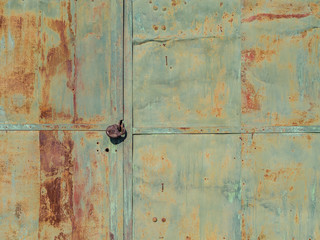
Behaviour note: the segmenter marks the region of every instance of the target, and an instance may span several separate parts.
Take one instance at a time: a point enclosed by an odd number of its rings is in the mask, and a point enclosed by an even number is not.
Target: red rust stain
[[[274,50],[265,50],[257,48],[254,49],[244,50],[241,52],[242,60],[247,66],[250,66],[255,63],[259,63],[265,60],[271,61],[271,57],[276,54],[276,51]]]
[[[74,57],[72,60],[72,50],[75,46],[73,42],[75,38],[75,34],[72,29],[73,20],[70,8],[70,0],[67,5],[68,19],[60,19],[44,18],[43,23],[44,24],[59,35],[60,41],[58,45],[46,50],[46,43],[48,37],[46,33],[42,33],[41,52],[41,60],[44,64],[40,69],[40,73],[44,81],[42,87],[42,91],[40,109],[41,112],[40,117],[40,121],[45,122],[50,122],[53,120],[61,118],[65,120],[72,119],[74,123],[77,117],[76,102],[76,89],[77,67],[77,61]],[[61,76],[65,75],[68,80],[66,85],[73,94],[74,110],[73,108],[74,113],[73,117],[70,112],[57,112],[51,105],[50,87],[55,83],[51,80],[56,76]],[[61,7],[65,6],[65,2],[61,2]],[[75,67],[75,71],[73,74],[73,64]]]
[[[40,143],[40,154],[41,170],[46,171],[46,176],[50,176],[58,174],[59,170],[63,167],[67,167],[69,169],[72,165],[73,160],[72,157],[72,152],[74,145],[70,135],[65,135],[63,141],[58,140],[58,133],[50,131],[40,131],[39,135]]]
[[[114,240],[114,234],[110,232],[109,234],[110,238],[110,240]]]
[[[40,203],[39,224],[39,232],[44,232],[45,235],[51,235],[55,233],[47,232],[46,226],[52,226],[63,231],[63,226],[70,225],[72,224],[73,216],[73,182],[72,178],[73,172],[73,161],[72,152],[74,145],[70,133],[65,132],[61,140],[59,138],[57,131],[40,131],[39,136],[40,143],[41,185]],[[65,232],[61,232],[60,235],[69,234]]]
[[[262,98],[258,91],[255,90],[254,85],[249,82],[245,80],[246,81],[242,81],[243,85],[242,86],[241,94],[242,98],[242,104],[241,102],[242,108],[242,113],[249,113],[255,111],[257,111],[261,109],[261,98]]]
[[[246,22],[261,21],[271,21],[277,19],[290,19],[294,18],[298,19],[307,17],[311,15],[311,13],[299,14],[276,14],[266,13],[262,13],[243,19],[242,18],[242,22]]]
[[[261,110],[261,103],[262,97],[259,91],[256,90],[254,85],[249,81],[247,79],[247,70],[252,66],[265,60],[270,61],[272,60],[271,57],[276,54],[276,50],[268,50],[270,49],[265,50],[258,48],[251,49],[241,51],[242,65],[241,77],[242,83],[242,113],[249,113],[255,111]]]

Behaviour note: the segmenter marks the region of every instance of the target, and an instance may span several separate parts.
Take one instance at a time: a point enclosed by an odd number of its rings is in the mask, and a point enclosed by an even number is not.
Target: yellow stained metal
[[[40,203],[40,163],[39,138],[37,132],[0,132],[0,200],[0,239],[6,240],[17,239],[26,239],[30,240],[38,238]]]
[[[133,4],[133,99],[132,103],[134,135],[133,144],[133,185],[134,239],[243,239],[319,239],[319,211],[317,205],[319,199],[318,134],[319,130],[320,100],[319,16],[320,1],[252,0],[193,1],[183,0],[135,0]]]
[[[320,239],[319,224],[320,224],[319,213],[320,209],[318,204],[320,195],[319,190],[320,171],[319,162],[319,144],[320,138],[319,134],[257,134],[253,135],[243,135],[242,160],[242,172],[241,176],[242,182],[242,235],[242,239]]]
[[[241,170],[240,148],[241,140],[240,135],[203,135],[199,134],[185,135],[162,135],[134,136],[133,181],[134,239],[241,239],[240,222],[239,214],[241,209],[241,188],[240,184]]]
[[[0,123],[15,124],[104,124],[118,121],[122,116],[122,41],[123,37],[122,14],[122,1],[114,1],[98,0],[94,1],[56,0],[52,1],[46,0],[37,1],[8,0],[0,2],[0,45],[0,78],[1,82],[0,89]]]

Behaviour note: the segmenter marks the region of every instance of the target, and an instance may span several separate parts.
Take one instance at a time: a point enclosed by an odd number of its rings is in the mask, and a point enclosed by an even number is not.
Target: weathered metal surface
[[[40,163],[39,140],[39,134],[36,132],[7,132],[1,131],[0,134],[0,205],[0,239],[6,240],[19,239],[38,239],[39,220],[40,184]]]
[[[320,1],[285,1],[246,0],[238,1],[182,1],[134,0],[133,5],[133,84],[132,88],[133,132],[133,219],[134,239],[319,239],[318,179],[318,154],[320,115],[319,47]],[[230,204],[230,196],[236,196]]]
[[[133,35],[134,39],[133,70],[133,118],[135,127],[177,127],[212,126],[240,126],[240,42],[240,1],[213,1],[209,2],[201,1],[146,1],[138,0],[133,2]],[[163,25],[167,26],[165,30],[161,29]]]
[[[0,166],[1,175],[0,188],[1,197],[0,212],[0,239],[7,239],[121,239],[123,232],[123,187],[122,146],[113,145],[104,132],[37,131],[19,132],[2,132],[0,138],[1,145]]]
[[[1,123],[20,124],[40,124],[78,123],[99,124],[117,121],[123,117],[122,109],[123,103],[122,90],[122,22],[122,1],[116,1],[98,0],[94,1],[54,0],[29,1],[11,0],[9,1],[1,1],[0,8],[1,23],[0,28],[0,78],[1,82],[0,113]]]
[[[123,1],[96,0],[92,1],[76,0],[5,0],[0,2],[0,147],[0,195],[0,239],[123,239],[123,145],[113,145],[104,132],[107,126],[123,118]]]
[[[243,0],[242,5],[241,32],[242,36],[242,63],[241,67],[242,77],[242,124],[246,126],[285,126],[320,125],[320,97],[319,93],[320,83],[319,78],[320,74],[319,61],[319,36],[320,18],[319,1],[262,1]]]
[[[318,171],[319,117],[319,1],[247,0],[198,1],[180,0],[145,0],[123,1],[91,0],[2,0],[0,4],[0,193],[0,239],[250,239],[319,239]],[[112,145],[105,133],[106,126],[125,118],[128,134],[126,141],[118,145]]]
[[[134,239],[241,239],[240,222],[239,212],[241,208],[240,176],[241,172],[240,146],[241,142],[240,135],[198,135],[162,135],[134,136],[134,158],[133,162],[134,190],[133,206],[134,212]]]
[[[320,234],[319,201],[320,197],[319,190],[320,173],[319,160],[319,148],[320,138],[319,134],[256,134],[254,135],[243,135],[242,162],[242,225],[242,239],[320,239]]]

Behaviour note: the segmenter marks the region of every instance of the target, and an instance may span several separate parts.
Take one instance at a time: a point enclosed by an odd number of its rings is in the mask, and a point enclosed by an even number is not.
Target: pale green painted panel
[[[73,212],[75,217],[73,235],[73,239],[97,239],[101,240],[108,239],[122,239],[123,231],[123,165],[122,161],[123,155],[123,147],[120,145],[113,145],[110,140],[104,132],[93,132],[78,132],[74,133],[75,150],[74,154],[75,158],[73,183],[74,181],[74,207]]]
[[[319,185],[320,183],[320,166],[319,168],[320,152],[319,148],[320,140],[319,134],[255,134],[253,135],[243,135],[242,164],[242,200],[243,208],[242,231],[243,239],[271,239],[275,240],[292,239],[320,239],[320,209],[319,205],[320,193]]]
[[[116,123],[123,118],[123,36],[123,0],[112,1],[108,0],[98,0],[92,1],[82,0],[78,0],[76,6],[77,6],[76,51],[76,85],[77,123]]]
[[[206,126],[239,126],[241,109],[240,100],[240,26],[240,1],[182,1],[178,0],[166,1],[149,1],[135,0],[133,5],[133,111],[134,127],[183,127]]]
[[[140,240],[145,239],[241,239],[240,227],[241,215],[239,211],[241,206],[240,185],[241,162],[240,157],[240,135],[149,135],[147,136],[134,136],[133,185],[134,239]]]
[[[39,32],[40,42],[38,46],[39,70],[39,95],[37,96],[39,103],[39,108],[40,112],[39,119],[39,123],[73,123],[77,118],[76,114],[75,87],[75,70],[74,66],[75,58],[74,59],[75,51],[75,5],[73,1],[63,0],[42,0],[39,4],[39,8],[41,16],[41,25],[38,30]]]
[[[5,240],[21,239],[30,240],[38,239],[39,218],[40,200],[40,157],[38,132],[14,132],[0,132],[0,239]]]
[[[320,120],[320,80],[319,34],[320,18],[319,1],[251,1],[247,0],[243,2],[241,31],[242,35],[242,122],[244,126],[275,126],[320,125]]]
[[[201,38],[203,39],[169,41],[165,42],[149,42],[134,46],[133,65],[133,118],[135,127],[164,127],[225,126],[240,126],[240,112],[241,108],[240,97],[240,39],[236,38],[225,38],[221,39],[217,38]]]
[[[236,35],[239,35],[240,15],[240,0],[223,0],[219,1],[213,0],[200,0],[196,1],[190,0],[133,0],[133,41],[136,43],[153,39],[186,39],[204,37],[228,37]]]

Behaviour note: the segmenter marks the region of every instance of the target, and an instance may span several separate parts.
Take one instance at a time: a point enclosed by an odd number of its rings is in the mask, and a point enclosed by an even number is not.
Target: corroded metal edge
[[[265,133],[320,133],[320,126],[267,126],[265,127],[207,127],[191,127],[161,128],[151,128],[153,127],[145,128],[141,127],[137,128],[133,128],[133,134],[137,135],[152,134],[228,134]]]
[[[125,122],[128,135],[126,142],[130,145],[132,151],[132,135],[157,134],[196,134],[200,133],[213,134],[234,134],[257,133],[320,133],[320,126],[273,126],[251,127],[181,127],[173,127],[169,128],[165,127],[133,127],[132,129],[132,124],[129,120],[132,113],[128,97],[126,103],[130,106],[125,106],[125,117],[127,120]],[[109,124],[0,124],[0,131],[89,131],[105,131]],[[125,92],[128,93],[129,89],[125,90]]]
[[[61,131],[88,131],[86,130],[95,131],[105,131],[108,126],[108,124],[0,124],[0,131]]]

